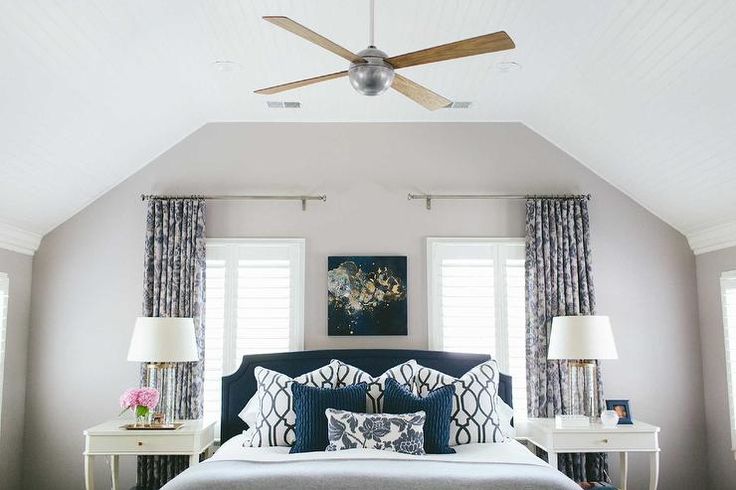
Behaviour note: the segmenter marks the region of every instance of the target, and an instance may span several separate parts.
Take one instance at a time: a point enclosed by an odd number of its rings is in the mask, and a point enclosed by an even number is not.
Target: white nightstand
[[[557,453],[620,452],[620,460],[621,490],[626,490],[628,474],[628,452],[644,452],[650,454],[650,473],[649,490],[656,490],[658,482],[660,449],[658,439],[660,428],[636,420],[630,425],[618,425],[613,428],[605,428],[600,423],[581,428],[559,429],[555,427],[555,420],[551,418],[531,418],[517,426],[517,434],[523,439],[547,452],[550,465],[557,468]]]
[[[190,466],[199,463],[199,455],[214,444],[215,436],[214,429],[215,421],[189,420],[181,421],[185,425],[175,430],[126,430],[121,427],[132,420],[130,419],[118,418],[92,427],[84,431],[85,441],[84,457],[85,461],[85,484],[87,490],[94,490],[93,463],[94,457],[103,455],[110,456],[110,465],[113,490],[118,490],[118,460],[120,455],[188,455]]]

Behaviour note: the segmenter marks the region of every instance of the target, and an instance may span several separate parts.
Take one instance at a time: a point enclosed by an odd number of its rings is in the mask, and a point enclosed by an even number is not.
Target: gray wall
[[[31,282],[33,260],[31,256],[0,249],[0,271],[9,275],[9,298],[6,337],[6,356],[4,362],[4,369],[1,418],[0,423],[0,487],[12,489],[20,487],[21,477],[26,389],[26,376],[28,341],[28,334],[30,326]]]
[[[736,462],[731,447],[731,440],[727,386],[724,331],[720,285],[720,276],[722,272],[736,269],[736,247],[734,247],[696,256],[696,261],[703,370],[708,462],[709,488],[717,488],[725,482],[736,482]]]
[[[523,236],[523,203],[507,201],[437,202],[429,213],[422,202],[407,202],[407,192],[507,192],[511,193],[590,192],[598,311],[612,316],[621,359],[604,364],[608,395],[631,399],[634,416],[662,426],[662,489],[692,489],[705,478],[704,421],[695,282],[695,261],[684,237],[522,124],[208,124],[45,237],[34,262],[34,308],[30,360],[25,469],[27,488],[79,488],[82,483],[82,429],[117,414],[116,398],[123,389],[136,383],[136,367],[124,359],[135,316],[140,313],[144,208],[138,196],[142,192],[177,193],[327,193],[328,202],[311,204],[303,213],[297,203],[210,202],[206,223],[210,237],[305,237],[307,241],[305,322],[305,348],[376,347],[427,348],[425,257],[425,236]],[[325,267],[328,254],[391,253],[409,256],[409,333],[407,337],[375,338],[329,338],[326,334]],[[632,455],[632,490],[646,488],[647,457]],[[133,484],[132,462],[123,467],[125,484]]]

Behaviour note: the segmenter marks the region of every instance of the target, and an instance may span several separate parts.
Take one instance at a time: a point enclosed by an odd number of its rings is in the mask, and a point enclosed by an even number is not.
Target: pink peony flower
[[[145,388],[132,388],[125,391],[121,396],[119,401],[120,405],[123,409],[134,409],[139,406],[143,406],[151,409],[155,408],[159,401],[160,395],[158,391],[154,388],[143,387]]]
[[[145,406],[152,410],[156,407],[159,401],[160,395],[158,391],[154,388],[141,388],[138,392],[138,406]]]

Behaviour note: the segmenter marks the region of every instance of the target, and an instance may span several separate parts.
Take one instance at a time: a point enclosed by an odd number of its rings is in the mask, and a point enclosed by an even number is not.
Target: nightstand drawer
[[[194,441],[192,436],[160,435],[153,436],[145,435],[116,435],[112,436],[96,436],[88,439],[88,444],[87,451],[94,452],[134,453],[138,454],[150,452],[157,453],[162,453],[191,452],[194,448]]]
[[[565,450],[592,450],[599,449],[603,451],[609,451],[624,450],[628,451],[645,450],[653,450],[657,448],[656,433],[618,432],[599,433],[563,432],[557,432],[553,435],[554,439],[554,449],[558,452],[565,452]]]

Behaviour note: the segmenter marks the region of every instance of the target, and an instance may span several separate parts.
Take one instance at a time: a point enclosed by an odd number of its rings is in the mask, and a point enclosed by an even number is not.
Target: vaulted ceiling
[[[343,78],[266,98],[252,93],[257,88],[345,69],[346,61],[260,19],[264,15],[286,15],[355,52],[368,45],[368,0],[177,0],[108,0],[64,2],[11,0],[0,3],[0,239],[33,242],[208,121],[522,121],[689,237],[696,252],[736,243],[736,47],[736,2],[725,0],[618,1],[450,0],[376,1],[376,45],[392,55],[505,29],[518,45],[513,51],[404,69],[402,74],[453,100],[472,101],[472,108],[429,112],[393,91],[375,99],[357,95]],[[303,103],[300,110],[268,109],[266,100],[295,100]],[[504,72],[498,63],[514,61],[522,68]]]

